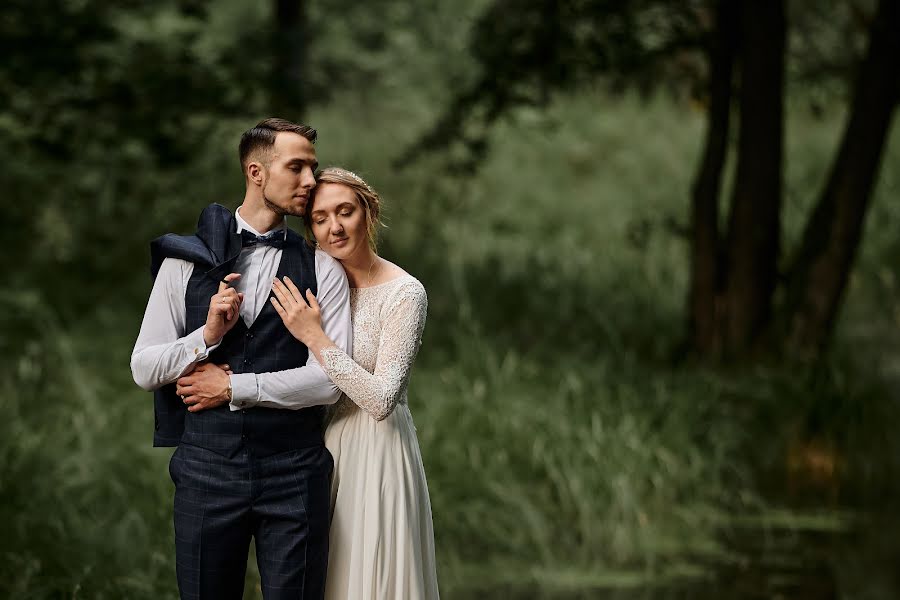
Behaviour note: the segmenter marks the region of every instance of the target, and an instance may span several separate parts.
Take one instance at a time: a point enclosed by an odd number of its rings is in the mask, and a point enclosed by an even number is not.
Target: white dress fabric
[[[439,598],[436,570],[432,516],[423,464],[413,422],[407,403],[407,386],[425,323],[427,299],[424,287],[412,276],[404,275],[386,283],[366,288],[350,289],[350,302],[353,326],[353,359],[337,347],[322,351],[322,368],[345,394],[335,406],[325,434],[325,444],[336,460],[331,491],[332,512],[326,594],[328,600],[430,600]]]

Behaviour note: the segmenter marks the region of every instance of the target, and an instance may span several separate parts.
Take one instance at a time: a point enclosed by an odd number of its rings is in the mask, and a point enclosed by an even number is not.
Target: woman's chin
[[[338,260],[343,260],[351,258],[360,250],[359,246],[352,238],[347,238],[334,243],[330,243],[321,246],[329,255]]]
[[[347,257],[349,253],[346,248],[337,248],[333,246],[329,245],[321,246],[320,244],[320,248],[330,256],[335,259],[340,261]]]

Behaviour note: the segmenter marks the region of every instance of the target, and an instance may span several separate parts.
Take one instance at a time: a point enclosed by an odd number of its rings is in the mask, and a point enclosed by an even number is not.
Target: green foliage
[[[490,596],[492,590],[578,590],[654,584],[711,576],[739,552],[729,541],[733,514],[756,515],[769,503],[759,472],[781,473],[785,447],[798,428],[832,436],[848,458],[847,488],[858,497],[896,494],[883,469],[870,462],[874,454],[898,455],[889,425],[896,417],[883,391],[860,378],[852,360],[838,357],[826,370],[802,376],[774,370],[732,375],[666,366],[664,360],[679,334],[685,265],[678,224],[684,219],[683,196],[701,117],[667,102],[611,101],[599,97],[570,99],[498,130],[498,151],[478,174],[458,187],[422,168],[393,172],[381,140],[351,136],[374,113],[390,119],[390,108],[356,115],[340,104],[318,110],[316,121],[324,135],[318,152],[326,161],[360,169],[387,198],[389,227],[384,233],[384,252],[426,282],[431,302],[429,325],[410,393],[433,500],[442,584],[448,597]],[[148,395],[134,387],[125,366],[149,282],[140,269],[122,277],[125,293],[66,324],[37,294],[5,293],[3,356],[13,357],[3,375],[2,507],[6,596],[174,597],[170,483],[164,466],[168,453],[148,448],[151,420]],[[891,241],[892,206],[880,196],[859,273],[881,272]],[[838,118],[824,124],[794,114],[809,135],[797,140],[796,155],[818,161],[819,127],[837,128]],[[867,275],[852,296],[855,307],[886,299]],[[825,168],[799,160],[787,181],[801,198],[808,171]],[[181,209],[189,225],[197,206],[175,209],[140,226],[160,229]],[[414,136],[414,124],[389,120],[401,138]],[[859,352],[875,343],[870,333],[852,338]],[[144,240],[131,240],[136,264],[143,260]],[[894,174],[888,169],[882,194],[892,193]],[[638,150],[631,142],[634,136],[655,140]],[[586,157],[599,155],[598,168],[589,168]]]
[[[13,294],[3,294],[4,331],[12,331],[23,345],[4,367],[0,403],[9,417],[0,426],[4,443],[0,457],[2,476],[3,596],[13,598],[86,597],[91,598],[172,597],[171,575],[170,492],[159,459],[146,446],[147,419],[137,418],[122,395],[129,390],[128,371],[108,368],[116,359],[91,350],[98,341],[121,346],[127,339],[97,332],[77,340],[62,330],[55,316],[39,303],[28,302]]]
[[[664,89],[675,96],[707,102],[709,68],[705,54],[714,34],[716,3],[707,1],[633,0],[558,1],[494,0],[488,3],[473,25],[467,44],[475,65],[454,89],[437,120],[403,153],[403,161],[415,160],[420,154],[441,151],[452,167],[475,168],[486,155],[491,137],[488,132],[503,116],[524,107],[546,108],[556,95],[602,87],[615,94],[637,89],[645,94]],[[867,21],[873,18],[873,7],[835,2],[798,1],[789,3],[791,45],[785,62],[792,77],[788,89],[805,97],[818,110],[822,110],[836,98],[842,96],[865,46]]]
[[[636,372],[607,358],[588,364],[559,365],[552,375],[541,365],[518,358],[514,351],[498,357],[488,348],[475,347],[472,359],[460,361],[465,365],[419,372],[415,380],[429,382],[416,391],[416,411],[423,451],[426,457],[443,568],[448,585],[464,589],[487,584],[558,585],[567,574],[580,573],[588,579],[601,573],[650,572],[663,577],[687,556],[721,553],[714,518],[723,506],[738,505],[749,483],[749,474],[731,472],[738,460],[743,434],[717,390],[661,373],[652,381],[639,382]],[[736,485],[730,491],[722,485],[731,478]]]
[[[816,371],[776,366],[721,373],[670,361],[681,337],[686,277],[686,199],[702,133],[703,115],[693,107],[664,97],[610,96],[600,91],[556,98],[545,107],[516,109],[490,132],[493,150],[476,172],[445,173],[442,160],[430,155],[397,168],[395,160],[430,124],[474,63],[466,53],[467,32],[486,3],[473,1],[428,10],[393,2],[312,4],[318,85],[332,85],[330,100],[310,106],[309,121],[320,130],[319,160],[359,171],[384,196],[388,210],[382,252],[421,279],[429,291],[429,322],[410,392],[433,503],[442,591],[445,597],[615,597],[615,589],[692,589],[685,597],[735,597],[710,585],[735,565],[755,564],[750,542],[776,555],[807,546],[809,532],[866,531],[863,549],[837,545],[836,577],[877,597],[895,597],[889,573],[877,569],[897,552],[894,539],[867,524],[896,499],[900,452],[892,425],[900,416],[888,390],[900,377],[897,241],[898,129],[894,129],[833,356]],[[105,8],[90,2],[64,2],[74,32],[61,33],[88,58],[97,51],[134,103],[102,99],[87,58],[72,65],[74,86],[91,102],[71,105],[50,89],[59,49],[0,67],[0,77],[18,77],[21,100],[67,115],[71,129],[28,120],[5,104],[0,110],[0,149],[9,157],[0,173],[8,195],[2,234],[11,267],[0,302],[0,565],[0,597],[175,598],[168,452],[150,448],[150,396],[133,386],[127,364],[149,288],[147,242],[165,231],[189,232],[201,207],[214,200],[235,207],[243,189],[234,154],[239,133],[265,113],[266,89],[256,89],[248,43],[266,31],[265,14],[225,0],[206,4],[178,2]],[[798,236],[838,137],[844,112],[838,104],[810,110],[810,99],[798,94],[787,115],[786,246]],[[796,498],[790,494],[785,456],[798,438],[833,443],[841,459],[834,502],[818,487]],[[154,91],[186,77],[204,89],[195,100],[180,94],[157,112]],[[24,4],[2,27],[24,26]],[[66,157],[49,147],[55,139],[69,149]],[[178,65],[171,73],[146,60]],[[81,10],[94,10],[98,23],[90,24]],[[245,597],[256,596],[252,570]],[[833,511],[850,507],[854,519]]]

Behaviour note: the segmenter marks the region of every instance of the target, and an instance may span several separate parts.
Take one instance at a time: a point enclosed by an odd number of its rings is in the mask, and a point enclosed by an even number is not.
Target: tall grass
[[[6,354],[13,362],[4,366],[0,399],[5,417],[0,425],[3,444],[0,454],[0,478],[2,482],[3,574],[0,588],[8,598],[79,598],[172,597],[170,543],[170,486],[166,480],[163,458],[148,448],[149,403],[134,396],[121,360],[128,340],[119,332],[87,329],[80,338],[62,329],[54,314],[38,303],[25,304],[7,294],[3,299],[4,329],[25,351]]]

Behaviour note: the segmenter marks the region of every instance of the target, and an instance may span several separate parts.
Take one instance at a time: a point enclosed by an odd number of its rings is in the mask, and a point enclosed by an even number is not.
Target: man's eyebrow
[[[318,161],[314,159],[309,159],[298,157],[289,160],[287,164],[293,164],[297,163],[302,164],[308,164],[312,165],[314,169],[318,167]]]

